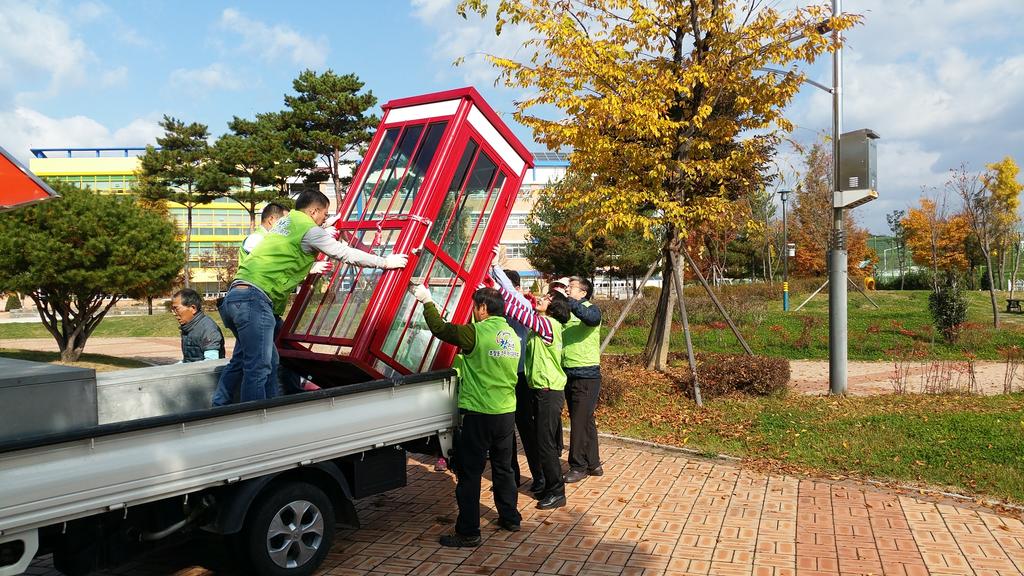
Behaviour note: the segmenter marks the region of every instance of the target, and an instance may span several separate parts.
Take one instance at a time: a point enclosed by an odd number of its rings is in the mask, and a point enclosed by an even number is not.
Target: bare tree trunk
[[[153,296],[147,296],[148,315],[152,316],[153,314],[153,300],[154,300]]]
[[[341,151],[337,148],[333,148],[332,155],[333,164],[331,167],[331,172],[332,180],[335,190],[336,206],[335,210],[340,210],[342,205],[343,195],[339,172],[340,168],[340,161]]]
[[[993,327],[998,330],[999,326],[998,307],[996,297],[996,289],[993,278],[992,261],[990,249],[984,249],[983,252],[987,262],[986,271],[990,285],[989,289],[993,318]]]
[[[662,284],[657,308],[653,320],[645,352],[646,366],[648,370],[657,370],[662,371],[666,369],[668,365],[667,360],[670,344],[671,325],[673,300],[671,258],[667,249],[664,252],[662,271]]]
[[[185,240],[185,253],[184,276],[184,284],[185,288],[191,288],[190,279],[190,268],[191,239],[193,218],[193,207],[191,203],[186,205],[187,220],[187,224]]]

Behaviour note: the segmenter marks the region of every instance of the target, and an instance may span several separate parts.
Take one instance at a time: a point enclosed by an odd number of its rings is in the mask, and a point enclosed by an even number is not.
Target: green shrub
[[[967,299],[959,282],[955,279],[946,279],[938,288],[929,295],[928,308],[936,327],[947,342],[952,343],[957,341],[967,316]]]
[[[788,359],[771,357],[733,354],[698,353],[696,357],[698,369],[698,377],[703,399],[708,399],[733,393],[740,393],[755,396],[764,396],[786,392],[790,378],[790,364]],[[673,376],[688,394],[692,395],[692,382],[685,354],[672,353],[672,357],[677,367],[673,371]]]
[[[909,271],[905,271],[902,285],[904,290],[930,290],[932,286],[931,272],[927,270],[913,270]],[[879,290],[899,290],[901,287],[901,278],[897,275],[893,277],[884,279],[876,278],[876,288]]]
[[[21,298],[16,294],[11,294],[8,298],[5,304],[5,311],[9,312],[13,310],[20,309],[22,308]]]

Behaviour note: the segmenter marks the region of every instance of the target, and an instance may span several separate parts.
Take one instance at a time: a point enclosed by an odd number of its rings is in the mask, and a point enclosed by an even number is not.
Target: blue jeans
[[[274,340],[276,321],[271,301],[264,293],[253,287],[244,289],[236,287],[229,291],[219,308],[224,325],[234,334],[236,341],[230,361],[221,374],[213,399],[213,406],[229,405],[237,392],[240,403],[277,397],[276,367],[279,360]]]

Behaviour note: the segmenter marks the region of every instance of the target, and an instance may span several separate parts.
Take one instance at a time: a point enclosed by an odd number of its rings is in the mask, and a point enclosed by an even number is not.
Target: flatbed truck
[[[314,572],[329,550],[337,525],[359,527],[354,500],[405,485],[407,452],[448,454],[457,417],[455,371],[446,370],[345,385],[270,399],[209,408],[217,377],[226,360],[100,373],[96,378],[96,425],[54,433],[4,439],[0,426],[0,576],[22,574],[36,555],[52,553],[56,570],[75,576],[122,563],[151,544],[181,532],[202,531],[223,535],[242,573],[299,576]]]

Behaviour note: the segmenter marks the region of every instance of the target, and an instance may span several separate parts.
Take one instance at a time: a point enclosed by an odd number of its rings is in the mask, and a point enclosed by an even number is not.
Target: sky
[[[496,71],[481,57],[485,53],[514,57],[526,31],[511,29],[496,38],[493,21],[473,16],[465,20],[455,14],[455,0],[395,0],[324,2],[123,1],[0,0],[0,145],[27,163],[30,148],[62,147],[141,146],[155,142],[163,114],[207,124],[214,137],[224,132],[232,116],[250,117],[260,112],[281,110],[293,78],[306,68],[356,74],[383,104],[391,99],[470,85],[476,86],[531,151],[545,150],[510,116],[521,91],[495,86]],[[856,219],[874,233],[887,232],[885,214],[914,205],[924,189],[941,189],[951,169],[966,164],[971,171],[1009,155],[1024,164],[1024,9],[1024,0],[845,0],[843,9],[864,15],[864,23],[849,33],[844,51],[843,131],[868,127],[878,133],[879,199],[854,209]],[[797,125],[790,138],[805,146],[831,130],[831,96],[807,84],[785,113]],[[801,168],[796,151],[786,148],[776,161],[790,179]],[[831,59],[823,58],[808,71],[811,79],[831,85]],[[799,0],[769,0],[783,10]]]

